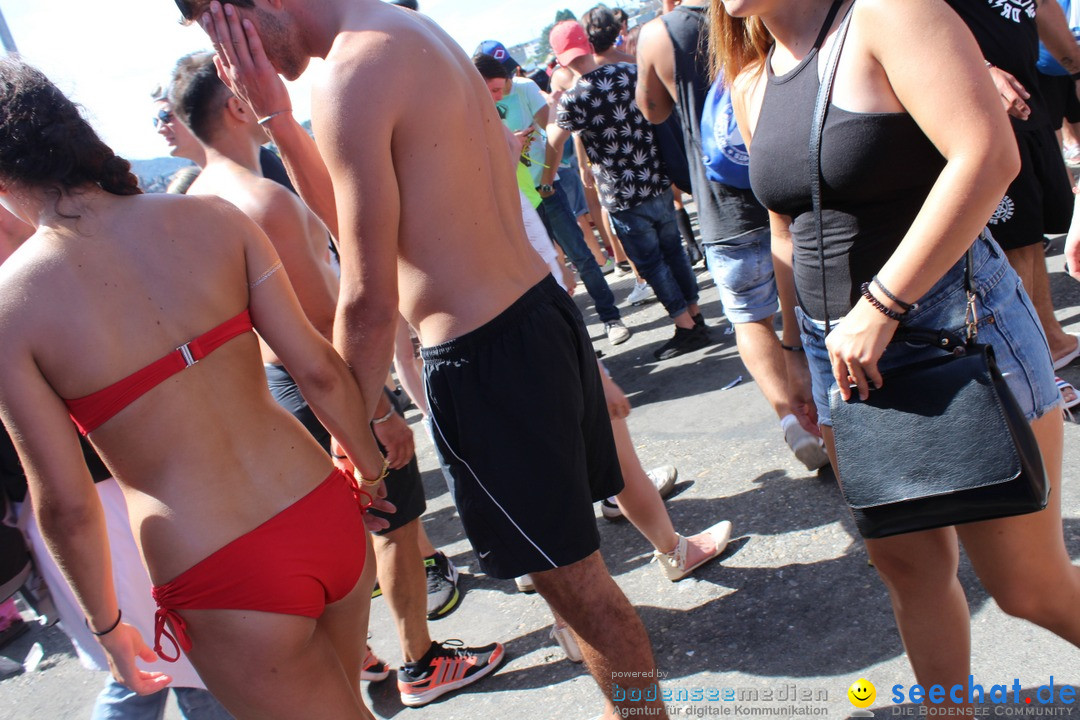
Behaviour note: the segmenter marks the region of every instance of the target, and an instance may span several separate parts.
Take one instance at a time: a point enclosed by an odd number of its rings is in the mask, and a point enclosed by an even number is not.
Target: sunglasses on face
[[[173,115],[171,111],[166,109],[162,109],[154,116],[153,121],[154,128],[156,129],[164,124],[170,124],[173,120]]]

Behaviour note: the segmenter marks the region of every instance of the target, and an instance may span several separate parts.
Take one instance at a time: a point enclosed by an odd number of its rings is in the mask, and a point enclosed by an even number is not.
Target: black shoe
[[[458,606],[460,598],[458,586],[458,570],[448,558],[441,552],[436,552],[433,556],[424,560],[427,582],[427,620],[433,620],[438,619],[447,615]]]
[[[691,319],[693,320],[695,327],[700,327],[707,328],[703,315],[700,311],[697,315],[691,315]]]
[[[449,640],[440,645],[434,642],[425,657],[416,662],[404,665],[398,671],[398,686],[402,703],[407,706],[414,707],[424,705],[446,693],[473,683],[493,671],[504,659],[505,652],[502,644],[495,643],[479,648],[462,647],[461,641]]]
[[[654,357],[658,360],[670,359],[685,353],[702,348],[708,345],[709,340],[704,325],[696,325],[691,329],[686,329],[676,326],[674,337],[654,352]]]

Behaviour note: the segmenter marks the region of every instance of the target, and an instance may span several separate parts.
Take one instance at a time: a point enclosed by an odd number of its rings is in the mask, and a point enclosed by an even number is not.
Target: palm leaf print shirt
[[[642,115],[634,99],[637,76],[637,66],[627,63],[618,63],[603,66],[581,76],[576,84],[562,96],[557,111],[556,124],[579,135],[584,145],[595,177],[600,201],[610,211],[628,210],[665,191],[671,183],[662,167],[654,141],[652,125]]]

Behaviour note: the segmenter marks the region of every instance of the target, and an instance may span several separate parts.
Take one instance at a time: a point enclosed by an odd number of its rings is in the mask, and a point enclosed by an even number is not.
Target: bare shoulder
[[[945,23],[949,26],[963,26],[963,23],[947,3],[940,0],[859,0],[852,9],[852,23],[864,37],[885,40],[896,38],[898,30],[929,29],[941,23]]]
[[[662,17],[656,17],[642,26],[638,40],[638,53],[639,59],[656,59],[659,53],[666,51],[670,53],[673,48],[670,36],[663,21]]]

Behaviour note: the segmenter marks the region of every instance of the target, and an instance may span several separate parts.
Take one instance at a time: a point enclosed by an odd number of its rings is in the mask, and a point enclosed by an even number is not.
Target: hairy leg
[[[378,562],[378,577],[380,586],[388,602],[391,614],[396,624],[405,662],[412,662],[421,658],[429,649],[432,641],[428,631],[426,615],[427,611],[426,578],[418,538],[419,518],[380,536],[373,536],[374,551]]]
[[[773,328],[773,320],[771,316],[760,321],[734,324],[737,346],[740,357],[766,399],[781,419],[792,412],[788,391],[786,365],[779,339]]]
[[[536,589],[558,615],[565,619],[578,639],[586,665],[610,704],[618,708],[643,707],[655,708],[657,713],[652,717],[667,718],[662,702],[625,702],[626,690],[637,687],[646,692],[655,684],[655,664],[649,639],[642,622],[624,594],[611,577],[598,551],[581,560],[565,567],[531,574]]]

